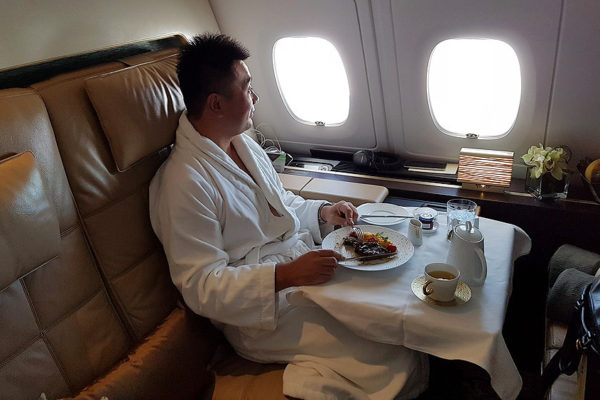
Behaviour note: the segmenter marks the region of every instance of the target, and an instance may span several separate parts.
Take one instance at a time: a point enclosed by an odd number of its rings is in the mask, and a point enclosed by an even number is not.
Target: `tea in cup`
[[[427,265],[425,268],[425,273],[426,281],[422,289],[424,295],[434,300],[441,302],[449,302],[455,299],[455,292],[459,281],[460,271],[452,265],[444,263],[433,263]]]

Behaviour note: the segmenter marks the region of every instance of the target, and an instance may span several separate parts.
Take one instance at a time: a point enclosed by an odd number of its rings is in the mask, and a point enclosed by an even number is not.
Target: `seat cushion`
[[[36,310],[32,306],[23,287],[22,278],[34,270],[41,268],[52,259],[56,259],[59,253],[60,238],[58,221],[53,207],[47,198],[42,182],[41,175],[30,152],[26,152],[0,161],[0,374],[0,398],[22,399],[39,394],[41,388],[52,394],[59,395],[68,391],[67,384],[60,372],[60,367],[53,358],[48,344],[40,338],[36,318]]]
[[[54,134],[44,103],[34,91],[23,89],[0,90],[0,158],[25,152],[5,178],[0,178],[1,196],[14,196],[16,206],[4,208],[1,213],[3,218],[16,218],[20,221],[6,234],[0,232],[0,237],[13,241],[8,247],[18,255],[12,258],[2,253],[2,279],[20,278],[0,290],[0,397],[13,400],[37,398],[42,391],[50,398],[70,395],[77,392],[99,375],[105,373],[126,354],[129,340],[108,297],[83,233],[56,144]],[[31,154],[34,158],[39,176],[33,167]],[[53,222],[49,224],[49,214],[54,214]],[[52,210],[45,210],[48,203]]]
[[[176,73],[177,55],[172,55],[166,58],[87,79],[85,83],[86,90],[95,109],[110,146],[118,171],[124,171],[130,168],[138,161],[173,143],[180,114],[185,108]]]
[[[220,360],[215,364],[213,369],[215,373],[215,383],[212,400],[283,400],[288,399],[283,394],[283,373],[285,366],[284,364],[261,364],[247,360],[234,353],[230,347],[226,347],[220,355]]]
[[[255,375],[251,374],[216,376],[215,388],[212,399],[217,400],[283,400],[288,399],[283,394],[283,369],[275,369]]]
[[[194,314],[183,308],[176,308],[154,332],[119,365],[105,376],[73,398],[79,400],[99,400],[103,395],[112,400],[159,399],[198,400],[203,399],[213,382],[213,374],[206,367],[214,352],[221,342],[221,337],[209,321]]]
[[[118,172],[104,133],[99,124],[98,118],[85,90],[85,79],[122,69],[118,63],[110,63],[60,75],[35,85],[48,110],[72,191],[85,227],[86,233],[111,297],[126,329],[133,336],[133,344],[137,344],[162,321],[166,318],[176,305],[178,294],[170,279],[166,258],[160,245],[151,228],[148,209],[148,184],[167,154],[157,154],[147,157],[125,172]]]
[[[0,290],[27,274],[33,269],[45,263],[59,254],[60,234],[58,221],[55,210],[47,197],[40,173],[36,166],[33,154],[29,152],[25,152],[0,162],[0,259],[2,263],[0,270]]]

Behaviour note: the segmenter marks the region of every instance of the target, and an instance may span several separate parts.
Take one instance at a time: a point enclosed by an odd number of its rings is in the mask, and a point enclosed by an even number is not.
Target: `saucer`
[[[416,297],[430,305],[445,306],[459,306],[467,302],[471,299],[471,288],[465,283],[459,280],[454,296],[455,296],[453,300],[448,302],[442,302],[434,300],[429,297],[424,295],[422,289],[427,279],[424,275],[419,277],[415,278],[411,284],[411,288]]]
[[[434,221],[433,226],[433,228],[429,230],[422,229],[422,233],[426,235],[429,235],[434,233],[438,230],[439,224],[437,221]]]

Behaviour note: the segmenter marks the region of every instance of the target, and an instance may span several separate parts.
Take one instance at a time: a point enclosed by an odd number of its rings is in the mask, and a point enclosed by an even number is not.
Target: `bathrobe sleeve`
[[[153,225],[165,249],[169,263],[172,280],[181,292],[186,303],[194,312],[219,322],[234,326],[257,328],[271,330],[275,329],[277,317],[277,295],[275,291],[275,263],[270,262],[260,264],[231,266],[229,255],[223,249],[224,240],[217,210],[221,209],[221,199],[205,180],[202,185],[195,185],[184,190],[166,190],[162,192],[164,196],[156,206],[156,214],[153,220]]]
[[[307,200],[289,191],[284,190],[282,185],[282,199],[286,207],[293,209],[300,222],[300,228],[306,229],[310,232],[314,242],[318,244],[322,242],[323,237],[334,228],[329,225],[319,225],[318,218],[318,213],[319,207],[326,201],[318,200]]]

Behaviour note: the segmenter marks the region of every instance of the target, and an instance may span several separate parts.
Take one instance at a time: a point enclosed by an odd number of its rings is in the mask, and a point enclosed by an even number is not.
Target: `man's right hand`
[[[343,256],[337,252],[332,250],[313,250],[289,262],[283,263],[277,263],[275,271],[275,290],[279,291],[288,287],[294,286],[313,285],[327,282],[332,279],[335,269],[338,265],[338,261],[343,260]]]

